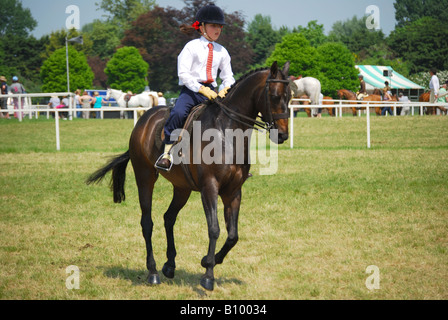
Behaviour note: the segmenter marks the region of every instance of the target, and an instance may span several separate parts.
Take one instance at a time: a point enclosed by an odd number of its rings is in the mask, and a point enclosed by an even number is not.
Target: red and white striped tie
[[[213,53],[213,44],[211,43],[208,44],[209,52],[207,62],[206,73],[207,71],[207,79],[206,83],[209,84],[209,83],[213,83],[214,81],[212,74]]]

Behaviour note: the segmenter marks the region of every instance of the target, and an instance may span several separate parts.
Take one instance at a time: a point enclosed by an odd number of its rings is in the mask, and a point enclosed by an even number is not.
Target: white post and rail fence
[[[88,108],[77,109],[74,101],[75,95],[72,93],[34,93],[30,94],[0,95],[0,98],[16,98],[19,107],[13,111],[18,114],[18,120],[21,122],[26,114],[31,120],[34,115],[37,119],[39,113],[43,112],[47,114],[47,119],[51,113],[55,113],[56,151],[60,150],[59,115],[61,112],[69,114],[68,120],[71,120],[76,117],[77,112],[82,111],[100,111],[102,119],[104,112],[111,112],[124,111],[133,112],[134,117],[134,127],[138,120],[138,112],[146,109],[144,108],[135,108],[103,107],[99,110],[96,108]],[[415,116],[415,109],[419,109],[419,115],[424,116],[424,107],[429,107],[440,106],[448,109],[448,103],[440,103],[432,104],[425,102],[395,102],[397,101],[366,102],[357,105],[351,104],[346,100],[333,100],[334,105],[304,105],[290,104],[294,101],[310,101],[306,99],[292,99],[289,105],[291,115],[290,122],[290,147],[293,148],[294,142],[294,113],[295,109],[312,108],[310,109],[324,108],[334,108],[336,117],[342,117],[344,108],[360,107],[365,108],[366,119],[367,143],[367,148],[371,148],[370,133],[370,110],[375,108],[388,106],[392,108],[395,116],[399,107],[410,108],[410,115]],[[27,100],[33,98],[48,98],[52,96],[68,97],[69,101],[69,108],[57,109],[51,108],[47,105],[34,105]],[[363,110],[358,110],[358,116],[361,116]],[[5,113],[13,110],[1,110]]]

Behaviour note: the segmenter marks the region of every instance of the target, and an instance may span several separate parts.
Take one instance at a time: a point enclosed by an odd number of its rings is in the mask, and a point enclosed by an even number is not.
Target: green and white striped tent
[[[375,88],[381,89],[385,87],[385,81],[389,81],[389,85],[393,90],[395,94],[397,90],[398,91],[402,91],[411,98],[418,98],[419,95],[424,92],[424,87],[417,84],[406,78],[394,70],[389,66],[363,65],[357,65],[355,66],[363,76],[366,83],[366,88],[368,92],[372,92]]]

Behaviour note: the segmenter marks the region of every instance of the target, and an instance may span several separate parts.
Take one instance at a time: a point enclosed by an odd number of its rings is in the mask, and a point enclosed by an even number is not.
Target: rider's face
[[[200,26],[202,34],[210,41],[217,41],[221,33],[223,26],[218,24],[206,24]]]

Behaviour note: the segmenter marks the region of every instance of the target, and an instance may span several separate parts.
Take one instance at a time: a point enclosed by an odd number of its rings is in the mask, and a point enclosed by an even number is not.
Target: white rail
[[[311,101],[308,99],[292,99],[289,105],[290,111],[290,148],[293,148],[294,142],[294,109],[309,108],[315,109],[318,108],[335,108],[336,112],[336,117],[342,117],[342,108],[366,108],[367,141],[367,148],[371,149],[370,124],[370,108],[383,107],[388,106],[394,109],[394,116],[397,116],[397,107],[410,107],[412,116],[414,115],[414,108],[416,107],[420,108],[420,115],[424,116],[423,107],[436,107],[438,106],[448,108],[448,103],[411,102],[389,101],[377,101],[373,102],[369,101],[355,101],[360,104],[350,103],[350,100],[331,100],[335,104],[303,105],[290,104],[293,101]],[[361,116],[361,110],[358,110],[358,116]]]
[[[59,112],[69,113],[69,121],[76,117],[76,111],[100,111],[103,119],[103,112],[116,111],[132,111],[134,114],[134,127],[138,120],[138,111],[148,110],[148,108],[125,108],[115,107],[87,108],[77,109],[73,99],[75,95],[72,93],[34,93],[30,94],[0,95],[0,98],[18,98],[19,109],[14,111],[18,113],[18,120],[22,121],[24,112],[28,112],[32,119],[32,113],[36,112],[36,118],[38,112],[47,112],[47,119],[51,112],[55,112],[56,150],[60,151]],[[398,107],[410,107],[412,111],[411,113],[413,116],[415,107],[420,108],[420,115],[423,115],[423,108],[438,106],[448,108],[448,103],[409,102],[385,101],[378,101],[374,102],[366,101],[357,101],[361,104],[355,104],[351,103],[347,100],[332,100],[333,105],[324,104],[320,105],[296,105],[291,104],[292,101],[309,101],[309,99],[292,99],[289,106],[291,115],[290,122],[290,147],[293,148],[294,138],[294,109],[307,108],[335,108],[337,117],[342,117],[342,112],[343,108],[348,108],[359,107],[366,108],[367,136],[367,148],[371,148],[370,133],[370,108],[389,106],[393,108],[395,116]],[[42,108],[36,105],[36,108],[29,107],[26,109],[22,108],[22,98],[43,97],[50,97],[53,96],[67,96],[69,99],[69,108],[59,109],[47,108]],[[361,116],[361,110],[358,110],[358,116]],[[5,110],[2,112],[9,112],[9,110]]]

